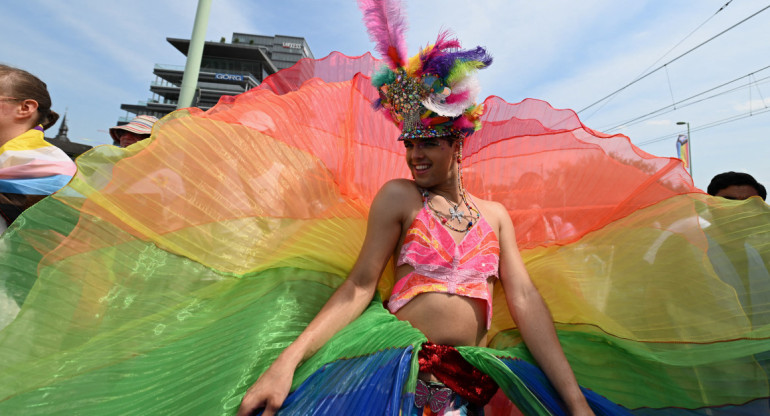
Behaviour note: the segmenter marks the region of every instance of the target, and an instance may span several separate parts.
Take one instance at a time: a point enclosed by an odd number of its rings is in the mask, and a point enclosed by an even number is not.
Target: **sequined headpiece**
[[[443,137],[452,136],[464,138],[481,128],[480,118],[483,113],[483,106],[475,103],[480,88],[476,75],[478,69],[483,69],[491,64],[492,59],[482,47],[469,50],[461,50],[459,40],[450,37],[449,32],[441,32],[434,44],[428,46],[412,58],[406,59],[406,43],[404,37],[406,25],[399,0],[359,0],[359,4],[364,13],[364,19],[371,39],[377,44],[376,49],[381,55],[386,64],[372,78],[373,85],[379,89],[380,97],[375,106],[386,109],[389,117],[403,131],[398,140],[420,137]]]

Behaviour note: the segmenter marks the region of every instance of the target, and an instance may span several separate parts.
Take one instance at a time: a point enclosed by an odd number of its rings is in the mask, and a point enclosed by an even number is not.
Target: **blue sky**
[[[494,54],[495,64],[480,73],[484,96],[495,94],[512,103],[530,97],[546,100],[555,107],[580,110],[638,77],[648,68],[662,65],[768,5],[761,1],[733,0],[724,10],[714,15],[728,0],[619,2],[609,0],[493,1],[405,1],[410,24],[408,35],[410,53],[432,40],[442,28],[452,29],[466,46],[484,45]],[[184,56],[164,40],[168,37],[190,38],[197,0],[176,0],[119,2],[90,0],[27,0],[7,2],[0,7],[0,61],[35,73],[49,85],[56,112],[66,112],[72,140],[89,144],[111,143],[107,131],[124,114],[119,104],[147,100],[155,63],[184,65]],[[597,130],[626,134],[647,153],[669,157],[676,156],[674,134],[685,131],[676,121],[691,122],[695,185],[705,189],[712,175],[729,170],[749,172],[766,185],[770,185],[770,150],[770,110],[770,87],[769,68],[703,96],[717,95],[692,105],[678,104],[676,110],[658,114],[643,122],[622,126],[626,122],[770,65],[770,42],[766,41],[770,14],[769,9],[621,92],[606,104],[579,113],[585,125]],[[230,39],[233,32],[304,36],[318,59],[335,50],[355,56],[373,49],[354,0],[283,1],[214,0],[206,40]],[[667,55],[673,47],[704,22],[703,26]],[[702,127],[732,118],[741,119],[707,128]],[[670,139],[650,143],[669,134]]]

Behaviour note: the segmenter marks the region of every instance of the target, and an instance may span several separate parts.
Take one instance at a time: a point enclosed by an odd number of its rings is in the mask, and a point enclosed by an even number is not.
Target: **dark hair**
[[[762,184],[758,183],[754,177],[746,173],[729,171],[727,172],[721,173],[713,177],[707,189],[707,194],[714,196],[722,190],[730,186],[736,185],[739,186],[743,185],[752,186],[763,200],[766,200],[767,193],[766,189]]]
[[[38,118],[35,124],[41,124],[45,130],[54,125],[60,116],[51,109],[52,102],[45,83],[32,74],[24,70],[1,64],[0,65],[0,88],[4,89],[10,95],[21,100],[32,99],[38,103]]]

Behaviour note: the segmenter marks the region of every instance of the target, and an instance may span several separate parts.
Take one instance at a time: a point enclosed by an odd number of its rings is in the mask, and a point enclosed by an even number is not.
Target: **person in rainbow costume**
[[[435,42],[410,59],[405,59],[404,20],[396,6],[386,1],[360,1],[370,33],[386,63],[371,81],[381,95],[375,107],[381,107],[402,132],[398,138],[406,148],[406,162],[414,180],[394,179],[384,184],[372,201],[364,243],[351,273],[299,337],[280,356],[245,395],[238,415],[247,415],[262,407],[266,416],[276,413],[288,394],[296,367],[363,312],[374,296],[381,275],[391,257],[397,259],[395,273],[396,282],[386,307],[401,321],[408,322],[429,340],[412,351],[419,361],[413,408],[403,407],[404,414],[449,415],[480,415],[498,388],[494,380],[465,361],[454,346],[485,346],[492,317],[492,292],[497,283],[504,288],[506,303],[529,347],[573,415],[592,414],[559,345],[549,311],[528,276],[517,247],[513,224],[504,206],[469,195],[462,183],[462,147],[470,135],[481,128],[482,106],[475,102],[480,88],[475,73],[493,62],[482,46],[467,51],[445,31]]]
[[[4,231],[22,212],[44,197],[53,193],[69,182],[76,170],[76,166],[64,152],[44,140],[44,130],[54,125],[60,116],[51,109],[51,100],[45,83],[27,71],[0,64],[0,232]]]
[[[485,415],[568,415],[574,384],[558,392],[537,365],[532,353],[554,354],[556,344],[528,349],[507,305],[503,268],[511,264],[511,242],[502,220],[510,214],[523,264],[550,311],[562,349],[592,411],[598,415],[722,415],[761,414],[769,409],[770,327],[761,316],[770,304],[761,292],[748,310],[735,294],[735,283],[770,292],[746,266],[744,245],[727,244],[720,256],[708,256],[710,226],[719,225],[720,239],[750,242],[757,252],[749,267],[769,263],[770,209],[756,198],[740,202],[711,197],[696,189],[679,160],[646,154],[621,135],[609,136],[584,126],[573,112],[530,99],[512,105],[495,96],[486,99],[477,118],[412,118],[375,110],[378,104],[389,110],[398,106],[397,70],[379,77],[380,61],[369,55],[350,57],[335,53],[320,60],[305,60],[266,79],[259,87],[237,97],[224,98],[212,110],[182,109],[158,121],[150,138],[124,149],[103,145],[78,158],[78,173],[66,187],[27,210],[0,240],[0,397],[0,414],[235,414],[256,380],[277,377],[291,386],[278,415],[373,414],[415,414],[433,406],[462,406],[432,379],[493,380],[499,389],[484,407]],[[379,258],[376,291],[352,291],[372,300],[365,309],[341,314],[340,330],[323,344],[311,324],[328,302],[346,304],[334,293],[363,267],[355,261],[374,245],[393,246],[393,262]],[[433,285],[436,272],[421,267],[454,247],[471,255],[458,269],[458,285],[439,290],[454,293],[466,288],[479,298],[431,292],[412,297],[410,290]],[[459,142],[438,138],[395,140],[408,122],[422,130],[453,131],[462,138],[462,181],[455,171]],[[532,215],[558,216],[575,229],[567,235],[550,235],[525,221]],[[289,374],[276,370],[303,338],[320,347]],[[455,306],[424,322],[404,322],[434,302]],[[403,194],[404,208],[383,209],[392,203],[377,195],[382,187]],[[511,187],[530,171],[542,178],[526,193]],[[433,82],[428,86],[445,98],[463,89]],[[492,280],[496,239],[501,281]],[[727,266],[735,270],[728,285],[718,272]],[[430,336],[454,349],[432,343],[418,328],[431,330]],[[393,224],[375,232],[366,227],[387,220]],[[415,183],[430,188],[425,196],[406,178],[415,175]],[[392,217],[407,210],[416,221]],[[515,291],[530,286],[518,275]],[[458,188],[442,186],[441,172]],[[559,371],[553,385],[571,377]],[[487,391],[474,381],[472,390]]]

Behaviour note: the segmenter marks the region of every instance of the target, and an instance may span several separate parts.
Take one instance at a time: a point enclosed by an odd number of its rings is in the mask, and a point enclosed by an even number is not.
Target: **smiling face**
[[[417,138],[402,140],[406,150],[406,162],[417,185],[423,188],[430,188],[445,185],[454,185],[457,179],[456,163],[459,141],[448,138]]]

